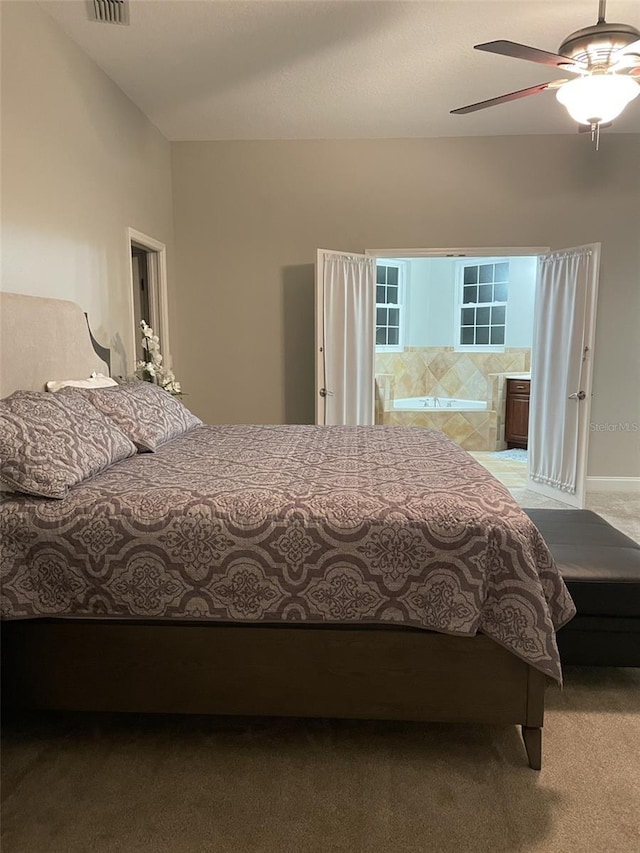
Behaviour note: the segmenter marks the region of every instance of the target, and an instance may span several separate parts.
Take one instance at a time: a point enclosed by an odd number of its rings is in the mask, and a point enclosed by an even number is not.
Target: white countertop
[[[515,379],[530,380],[531,376],[530,372],[528,373],[505,373],[504,375],[506,379]]]

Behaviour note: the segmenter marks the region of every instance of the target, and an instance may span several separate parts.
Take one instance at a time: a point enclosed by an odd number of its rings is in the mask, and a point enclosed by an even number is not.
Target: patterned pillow
[[[177,397],[173,396],[159,386],[145,381],[133,381],[112,388],[92,389],[64,388],[56,393],[68,395],[81,395],[115,423],[134,443],[139,450],[152,452],[165,443],[203,422],[190,412]]]
[[[80,397],[64,397],[45,392],[27,392],[19,391],[0,402],[0,480],[11,489],[31,495],[64,499],[69,487],[97,474],[112,464],[135,454],[135,447],[122,431],[88,402]]]

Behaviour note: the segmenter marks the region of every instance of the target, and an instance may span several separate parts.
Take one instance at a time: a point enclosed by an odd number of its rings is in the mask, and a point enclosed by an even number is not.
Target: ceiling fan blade
[[[636,53],[631,53],[625,54],[614,65],[609,68],[610,72],[625,74],[633,76],[640,70],[640,54]]]
[[[453,114],[465,114],[497,105],[503,103],[519,99],[538,93],[567,81],[552,81],[517,91],[469,105],[450,111]]]
[[[640,54],[640,38],[637,41],[633,42],[618,50],[611,56],[610,61],[613,66],[624,60],[624,57],[628,54]]]
[[[572,58],[552,53],[528,46],[506,40],[497,40],[491,42],[475,45],[476,49],[511,57],[562,68],[571,71],[575,67],[577,73],[586,66],[575,62]]]

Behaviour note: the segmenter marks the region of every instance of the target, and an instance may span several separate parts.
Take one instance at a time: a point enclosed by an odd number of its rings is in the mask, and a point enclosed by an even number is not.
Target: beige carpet
[[[508,853],[531,851],[566,853],[637,853],[640,848],[640,669],[567,669],[565,690],[549,689],[542,773],[528,770],[517,728],[360,722],[168,717],[43,715],[4,723],[2,853],[139,853],[271,853],[343,851],[353,853]]]

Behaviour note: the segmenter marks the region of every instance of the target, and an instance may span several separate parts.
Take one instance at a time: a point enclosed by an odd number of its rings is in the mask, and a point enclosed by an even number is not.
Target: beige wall
[[[288,141],[173,143],[172,152],[178,279],[174,281],[173,356],[190,403],[200,416],[212,422],[308,422],[313,420],[313,268],[316,248],[361,251],[367,248],[475,246],[548,246],[557,248],[602,241],[602,258],[592,420],[601,423],[640,421],[639,400],[640,238],[638,211],[640,200],[640,136],[604,134],[597,153],[585,135],[408,140]],[[638,433],[592,432],[589,472],[592,476],[639,476]]]
[[[123,347],[130,349],[129,318],[130,288],[126,228],[130,226],[167,244],[170,269],[172,264],[173,234],[169,144],[142,113],[35,3],[2,2],[2,290],[27,294],[72,299],[88,311],[97,337],[115,349],[113,366],[116,373],[125,371]]]
[[[168,244],[174,365],[193,410],[211,422],[301,422],[313,420],[313,268],[316,247],[353,250],[377,247],[494,246],[568,246],[599,240],[603,245],[592,421],[597,425],[639,422],[640,231],[637,212],[640,199],[639,136],[605,134],[597,154],[583,135],[416,140],[173,143],[171,147],[152,124],[36,3],[4,2],[2,6],[2,290],[73,299],[89,312],[98,337],[115,348],[114,370],[123,371],[128,337],[130,289],[125,227],[133,227]],[[640,476],[638,432],[593,431],[589,474],[604,476]],[[173,263],[173,214],[178,255]],[[171,199],[171,160],[175,204]]]

